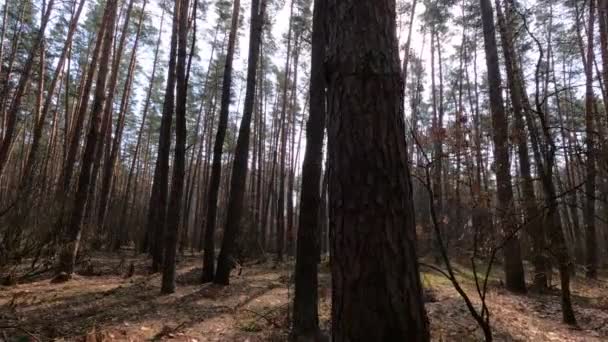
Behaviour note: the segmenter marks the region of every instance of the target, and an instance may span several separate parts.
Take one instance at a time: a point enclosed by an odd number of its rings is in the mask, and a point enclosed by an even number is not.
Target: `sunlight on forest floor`
[[[138,341],[151,340],[198,341],[286,341],[290,320],[287,303],[293,298],[292,263],[287,263],[275,268],[272,262],[244,266],[240,275],[235,269],[231,285],[227,287],[218,287],[210,284],[199,285],[200,257],[184,257],[180,260],[176,294],[164,296],[159,294],[160,275],[146,276],[147,263],[143,257],[121,262],[121,258],[104,256],[91,259],[89,270],[95,270],[96,276],[78,276],[72,281],[62,284],[51,284],[48,278],[16,286],[0,288],[0,340],[24,340],[95,341]],[[488,299],[496,340],[549,341],[599,341],[608,339],[608,283],[605,278],[593,282],[577,277],[572,284],[573,298],[580,329],[572,329],[560,323],[561,317],[558,290],[546,295],[529,294],[524,296],[510,295],[502,286],[498,272],[491,277]],[[481,340],[482,336],[462,302],[447,280],[436,274],[424,272],[422,279],[429,301],[426,305],[431,320],[433,341],[469,341]],[[330,295],[330,282],[327,265],[321,265],[320,316],[322,329],[329,328]],[[475,298],[471,271],[460,265],[458,272],[468,293]],[[135,276],[127,279],[123,276],[132,260],[135,267]]]

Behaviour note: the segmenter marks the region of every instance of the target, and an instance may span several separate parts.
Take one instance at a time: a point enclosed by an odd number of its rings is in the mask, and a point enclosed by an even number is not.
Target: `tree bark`
[[[143,13],[138,23],[137,30],[134,43],[129,61],[125,84],[119,109],[119,117],[117,122],[113,142],[107,146],[111,151],[106,157],[106,161],[103,168],[97,220],[97,225],[99,229],[103,229],[105,222],[109,198],[113,182],[114,172],[118,151],[122,138],[122,133],[127,107],[129,102],[130,90],[132,82],[136,59],[135,61],[143,20]],[[133,0],[130,0],[128,6],[124,22],[122,34],[118,49],[116,53],[114,66],[116,76],[112,75],[110,82],[110,91],[105,110],[109,120],[112,116],[112,112],[114,95],[118,79],[118,73],[126,39],[128,32],[133,5]],[[107,129],[107,133],[111,138],[111,124]],[[142,7],[142,14],[145,10],[146,1],[144,0]]]
[[[326,86],[324,65],[325,55],[325,43],[326,3],[322,0],[315,0],[313,11],[313,21],[310,84],[310,111],[306,131],[306,147],[302,169],[302,187],[300,202],[300,211],[297,238],[295,276],[295,291],[293,315],[293,329],[292,333],[294,337],[315,338],[319,333],[318,306],[318,269],[320,242],[320,225],[319,212],[321,199],[320,194],[321,177],[323,158],[323,142],[326,118],[325,110],[326,106],[325,90]]]
[[[508,124],[507,117],[505,112],[501,90],[501,80],[492,7],[490,0],[480,0],[480,4],[483,27],[484,42],[488,75],[488,81],[493,133],[498,204],[497,211],[499,227],[507,237],[511,236],[504,246],[506,285],[507,289],[514,292],[525,293],[526,289],[524,270],[521,255],[519,237],[515,231],[516,227],[514,220],[514,210],[512,181],[510,172],[508,132],[505,128]]]
[[[227,220],[226,224],[215,277],[213,282],[217,284],[228,285],[232,262],[231,258],[241,223],[245,188],[247,173],[250,131],[254,103],[258,60],[267,0],[252,0],[251,9],[251,19],[246,88],[245,102],[236,145],[234,160],[230,182],[230,190],[227,213]]]
[[[79,147],[80,145],[80,139],[88,106],[92,86],[99,59],[102,51],[105,28],[102,23],[102,26],[97,34],[95,46],[92,53],[92,57],[89,63],[87,72],[79,91],[79,101],[75,104],[74,113],[71,120],[67,120],[67,112],[66,115],[66,121],[70,121],[69,134],[66,134],[66,141],[70,141],[66,150],[65,162],[63,167],[60,181],[62,183],[58,193],[65,197],[69,192]],[[65,200],[60,198],[60,201]]]
[[[519,167],[522,180],[522,194],[524,214],[524,220],[532,239],[533,248],[534,280],[534,287],[542,292],[547,286],[547,261],[545,255],[546,244],[545,239],[545,233],[540,214],[537,206],[528,148],[528,141],[523,118],[524,106],[522,102],[522,94],[524,90],[518,76],[517,57],[513,48],[513,39],[511,28],[506,24],[512,20],[509,10],[507,18],[503,15],[501,5],[498,0],[495,0],[501,39],[507,74],[508,82],[515,121],[516,139],[518,149]]]
[[[172,118],[175,107],[176,64],[178,39],[179,7],[180,0],[174,2],[172,33],[170,46],[170,53],[168,67],[168,75],[166,84],[161,123],[158,147],[158,152],[153,179],[153,183],[148,210],[147,227],[147,233],[150,239],[152,259],[152,272],[158,272],[163,261],[163,251],[165,223],[167,212],[167,199],[169,175],[169,160],[171,141],[171,134]]]
[[[596,141],[595,137],[596,133],[595,129],[594,106],[595,97],[593,89],[593,58],[594,41],[593,32],[595,16],[595,0],[589,0],[588,36],[587,45],[587,55],[585,68],[586,84],[585,102],[586,142],[587,153],[586,166],[586,181],[585,185],[586,199],[584,207],[584,216],[586,251],[586,276],[589,278],[597,278],[597,241],[595,221],[596,159]]]
[[[133,177],[136,169],[144,131],[151,102],[151,98],[158,65],[160,46],[165,15],[165,11],[163,10],[160,21],[158,38],[157,38],[152,69],[149,84],[144,103],[141,122],[137,139],[128,174],[123,197],[123,203],[122,212],[120,216],[119,227],[124,227],[127,221],[127,216],[130,203],[131,185],[133,181]]]
[[[328,4],[328,118],[328,125],[330,229],[332,288],[332,327],[333,341],[429,341],[429,330],[422,299],[422,292],[417,261],[414,212],[403,116],[403,87],[395,28],[395,0],[360,1],[330,0]]]
[[[99,133],[100,115],[103,109],[103,105],[106,99],[106,82],[109,66],[109,59],[111,55],[117,8],[117,0],[109,0],[106,4],[106,8],[103,19],[105,28],[103,36],[103,50],[101,55],[94,99],[91,110],[91,121],[84,149],[77,189],[74,199],[74,203],[69,223],[63,237],[62,250],[60,254],[58,271],[71,275],[74,271],[76,257],[79,247],[80,239],[82,232],[82,221],[91,179],[91,170],[94,160],[94,152],[99,139]]]
[[[106,224],[106,216],[109,209],[109,205],[108,201],[112,198],[110,192],[117,177],[115,174],[116,166],[122,139],[126,116],[131,95],[131,90],[135,74],[135,69],[137,54],[147,0],[143,0],[141,12],[129,63],[126,80],[122,95],[118,121],[116,125],[115,132],[108,161],[104,166],[104,171],[102,183],[99,213],[98,220],[98,228],[103,229]],[[127,227],[119,224],[116,229],[114,241],[112,241],[113,249],[117,250],[122,244],[126,243],[127,237]],[[127,203],[123,203],[123,207],[127,208]]]
[[[231,96],[232,77],[233,61],[238,27],[240,8],[240,0],[234,0],[233,7],[231,26],[228,42],[228,46],[224,68],[221,103],[219,119],[214,146],[212,167],[209,186],[207,202],[207,214],[205,232],[202,282],[212,282],[215,275],[215,232],[216,220],[218,209],[218,198],[221,178],[222,158],[223,148],[228,122],[229,111]]]
[[[175,129],[176,137],[173,167],[173,172],[166,227],[165,242],[165,251],[162,280],[161,285],[161,293],[166,294],[175,292],[176,257],[179,228],[184,186],[186,141],[187,134],[186,119],[187,91],[188,88],[186,70],[186,64],[188,40],[188,20],[189,0],[181,0],[179,6],[179,14],[175,13],[174,15],[179,15],[178,20],[178,43],[176,73],[176,86],[177,90],[176,94],[175,121]]]

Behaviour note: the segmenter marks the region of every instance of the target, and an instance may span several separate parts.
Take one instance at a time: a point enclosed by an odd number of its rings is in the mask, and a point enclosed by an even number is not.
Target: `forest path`
[[[77,276],[67,283],[52,284],[47,277],[16,286],[0,288],[0,340],[18,340],[20,336],[32,341],[135,341],[164,340],[193,342],[212,341],[285,341],[289,327],[288,304],[293,295],[292,273],[293,263],[286,263],[276,267],[272,261],[244,266],[239,276],[239,270],[234,270],[231,285],[226,287],[198,283],[201,262],[198,256],[181,257],[178,267],[177,292],[171,295],[160,295],[160,275],[146,275],[147,262],[143,257],[123,258],[116,256],[100,256],[91,259],[88,268],[95,276]],[[496,341],[608,341],[608,282],[602,280],[591,282],[577,277],[573,283],[573,297],[580,328],[573,329],[560,323],[561,318],[558,291],[543,295],[531,294],[520,296],[507,293],[494,273],[490,278],[488,301]],[[424,271],[422,281],[430,299],[426,306],[431,321],[433,341],[476,341],[482,339],[482,335],[460,299],[447,280],[439,275]],[[327,262],[321,265],[320,294],[320,319],[322,328],[327,330],[329,326],[330,304],[330,284]],[[458,268],[464,287],[476,303],[471,271],[465,268]],[[120,275],[127,272],[132,261],[136,274],[128,279]]]

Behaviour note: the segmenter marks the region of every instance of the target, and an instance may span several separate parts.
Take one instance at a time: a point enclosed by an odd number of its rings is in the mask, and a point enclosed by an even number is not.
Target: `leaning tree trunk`
[[[42,137],[42,131],[45,123],[46,117],[52,105],[52,99],[55,92],[55,89],[60,80],[64,64],[68,55],[68,52],[71,46],[73,37],[76,30],[79,18],[84,6],[85,0],[81,0],[76,11],[71,20],[66,38],[53,75],[49,88],[47,89],[48,93],[41,110],[40,114],[36,119],[30,150],[26,161],[26,165],[23,174],[21,185],[22,188],[26,186],[28,182],[31,182],[31,178],[37,153],[40,146],[40,142]]]
[[[87,69],[86,76],[82,78],[82,82],[79,88],[79,100],[75,105],[71,120],[68,120],[66,112],[66,134],[65,158],[60,179],[61,184],[58,190],[59,200],[63,201],[62,197],[66,197],[69,192],[79,147],[80,145],[80,137],[82,132],[87,109],[96,69],[103,45],[104,29],[103,25],[97,34],[95,46],[92,53],[92,57]],[[67,121],[71,122],[69,126],[67,125]]]
[[[101,24],[106,27],[103,38],[103,49],[100,60],[95,93],[91,111],[91,121],[84,149],[79,178],[70,220],[63,237],[62,250],[60,254],[58,270],[69,275],[73,273],[81,236],[82,232],[82,221],[91,179],[91,170],[93,165],[96,145],[100,137],[99,132],[100,117],[106,97],[106,82],[109,66],[109,59],[111,55],[117,8],[117,0],[111,0],[107,2],[104,17],[105,24]]]
[[[417,262],[415,224],[411,182],[408,163],[403,112],[403,88],[398,52],[398,44],[395,32],[395,1],[387,0],[366,1],[342,0],[329,0],[328,5],[328,55],[326,59],[328,71],[328,125],[330,229],[332,288],[332,327],[333,341],[429,341],[429,329],[422,299],[422,290]]]
[[[44,38],[46,27],[49,21],[55,0],[50,0],[44,13],[41,21],[41,25],[31,47],[28,58],[23,67],[19,81],[9,108],[5,115],[6,124],[3,128],[3,138],[0,145],[0,175],[2,174],[9,156],[10,148],[13,141],[15,128],[17,123],[17,115],[20,109],[22,100],[31,75],[34,64],[35,57],[38,52]]]

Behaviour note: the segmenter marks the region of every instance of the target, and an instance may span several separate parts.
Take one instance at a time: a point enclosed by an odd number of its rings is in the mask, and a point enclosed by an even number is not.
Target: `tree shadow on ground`
[[[19,330],[30,332],[40,340],[51,340],[60,338],[73,340],[83,336],[92,331],[114,330],[119,335],[135,326],[141,325],[141,329],[150,329],[143,325],[155,324],[179,326],[183,330],[201,322],[224,314],[232,315],[241,307],[281,285],[277,280],[261,283],[237,277],[230,286],[224,287],[208,284],[200,285],[197,280],[200,275],[200,268],[190,268],[178,273],[178,291],[171,295],[160,295],[160,275],[137,276],[131,279],[122,279],[118,277],[78,277],[65,284],[51,284],[46,280],[44,285],[38,284],[36,289],[26,294],[24,298],[5,302],[0,308],[0,317],[12,317],[14,322],[18,322]],[[14,329],[9,331],[9,335],[19,333]]]

